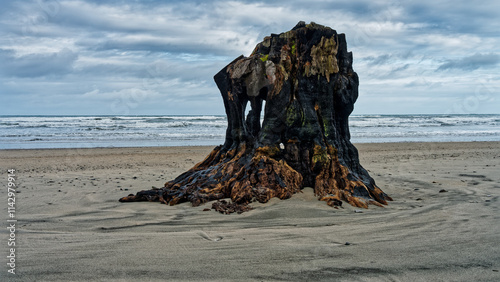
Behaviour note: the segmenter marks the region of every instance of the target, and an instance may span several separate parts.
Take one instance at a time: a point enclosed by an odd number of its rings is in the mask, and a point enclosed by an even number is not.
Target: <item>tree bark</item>
[[[256,46],[250,57],[240,56],[213,77],[222,95],[228,122],[225,143],[215,148],[204,160],[159,189],[144,191],[122,198],[121,202],[150,200],[172,205],[189,200],[194,206],[210,201],[229,198],[237,205],[245,205],[253,201],[266,202],[274,196],[285,200],[305,187],[313,187],[316,197],[331,206],[340,206],[343,201],[357,207],[367,208],[370,203],[379,206],[386,205],[391,198],[378,188],[373,179],[359,163],[358,151],[350,141],[348,118],[358,97],[358,77],[352,68],[352,53],[347,51],[345,36],[330,28],[313,23],[307,25],[302,21],[290,31],[269,36]],[[261,127],[261,116],[263,101],[265,101],[264,118]],[[246,117],[245,113],[247,105],[251,107]]]

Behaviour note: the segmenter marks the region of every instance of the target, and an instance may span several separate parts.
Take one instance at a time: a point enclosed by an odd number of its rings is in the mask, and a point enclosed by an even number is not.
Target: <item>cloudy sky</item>
[[[354,68],[360,78],[360,96],[355,106],[355,114],[422,114],[500,113],[500,1],[441,1],[429,0],[409,1],[353,0],[331,1],[322,0],[304,1],[159,1],[27,0],[0,0],[0,115],[63,115],[220,114],[224,114],[222,100],[212,76],[240,54],[248,56],[256,44],[269,34],[290,30],[300,20],[322,24],[346,34],[348,45],[354,56]]]

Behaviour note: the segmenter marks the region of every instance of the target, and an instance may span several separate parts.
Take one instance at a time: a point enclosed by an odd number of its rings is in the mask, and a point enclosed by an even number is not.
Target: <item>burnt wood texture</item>
[[[353,56],[347,49],[345,36],[328,27],[312,23],[299,22],[292,30],[279,34],[272,34],[259,43],[249,57],[240,56],[216,74],[214,78],[222,96],[228,121],[225,143],[217,147],[202,161],[161,188],[139,192],[120,199],[121,202],[136,201],[158,201],[171,205],[187,201],[196,206],[209,201],[231,198],[233,206],[242,206],[241,211],[250,210],[246,207],[251,201],[266,202],[274,196],[285,200],[305,187],[313,187],[316,197],[331,206],[336,207],[346,202],[354,206],[367,208],[370,203],[381,207],[392,199],[381,190],[366,170],[360,165],[357,150],[350,140],[348,120],[358,96],[359,78],[352,68]]]

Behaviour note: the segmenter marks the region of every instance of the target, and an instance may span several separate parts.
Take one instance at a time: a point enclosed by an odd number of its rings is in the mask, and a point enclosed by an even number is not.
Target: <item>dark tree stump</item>
[[[350,141],[348,119],[358,95],[358,77],[352,68],[352,53],[347,51],[345,36],[327,27],[301,22],[289,32],[269,36],[256,46],[250,57],[241,56],[217,73],[214,78],[223,98],[228,121],[225,144],[215,148],[204,160],[159,189],[144,191],[122,198],[121,202],[150,200],[172,205],[189,200],[194,206],[210,201],[231,197],[234,204],[245,205],[253,201],[265,202],[274,197],[286,200],[306,186],[313,187],[316,195],[330,206],[340,206],[344,200],[353,206],[367,208],[368,204],[385,205],[391,198],[376,186],[375,182],[360,164],[357,150]],[[262,126],[260,122],[263,102],[266,101]],[[251,108],[245,118],[246,107],[249,103]]]

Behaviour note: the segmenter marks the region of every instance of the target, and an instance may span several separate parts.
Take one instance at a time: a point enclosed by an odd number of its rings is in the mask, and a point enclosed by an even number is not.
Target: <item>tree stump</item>
[[[204,160],[166,184],[163,188],[139,192],[120,199],[121,202],[136,201],[158,201],[171,205],[187,201],[196,206],[210,201],[231,198],[233,205],[242,206],[244,212],[247,204],[253,201],[264,203],[275,197],[285,200],[305,187],[313,187],[315,195],[330,206],[340,206],[344,200],[353,206],[367,208],[370,203],[381,207],[392,199],[376,186],[375,182],[366,170],[360,165],[357,150],[350,141],[348,118],[358,97],[358,77],[352,66],[352,53],[347,51],[345,35],[339,34],[333,29],[313,23],[299,22],[291,31],[269,36],[256,46],[250,57],[240,56],[213,77],[222,95],[228,122],[225,143],[215,148]],[[262,102],[265,101],[264,117],[261,125]],[[246,108],[249,104],[251,108],[245,117]]]

